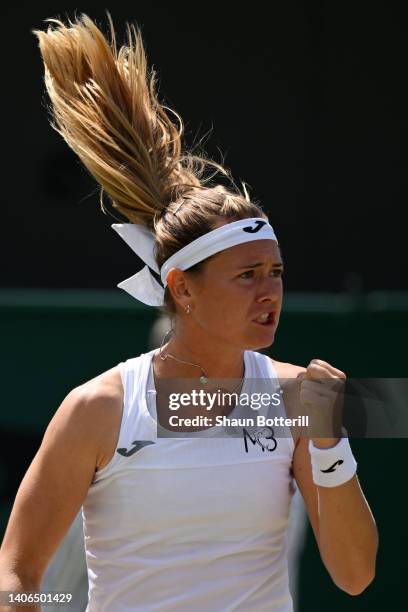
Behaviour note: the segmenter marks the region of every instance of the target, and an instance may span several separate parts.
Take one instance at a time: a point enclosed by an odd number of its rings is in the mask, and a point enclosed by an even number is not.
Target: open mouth
[[[263,313],[253,320],[253,322],[259,325],[261,325],[265,327],[272,326],[275,324],[275,315],[274,311],[269,313]]]

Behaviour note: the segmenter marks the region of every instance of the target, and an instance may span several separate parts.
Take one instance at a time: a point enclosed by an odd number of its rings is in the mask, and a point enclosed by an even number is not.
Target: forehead
[[[276,241],[268,239],[252,241],[231,247],[220,252],[214,255],[212,259],[217,265],[236,266],[252,264],[260,262],[271,263],[281,263],[280,249]]]

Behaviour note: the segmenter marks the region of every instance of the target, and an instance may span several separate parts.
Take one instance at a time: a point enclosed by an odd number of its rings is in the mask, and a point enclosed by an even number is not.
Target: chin
[[[252,339],[252,341],[248,341],[246,344],[245,349],[248,350],[257,350],[264,349],[270,347],[274,342],[275,336],[274,332],[273,335],[269,334],[269,338],[265,336],[262,340],[261,338],[256,339]]]

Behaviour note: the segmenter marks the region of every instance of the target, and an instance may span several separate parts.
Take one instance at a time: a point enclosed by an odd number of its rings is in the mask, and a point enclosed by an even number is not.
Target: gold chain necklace
[[[162,353],[163,344],[169,333],[170,333],[174,330],[170,329],[164,336],[159,350],[159,357],[163,362],[169,357],[179,362],[187,365],[191,365],[197,367],[201,369],[202,374],[200,377],[200,382],[203,384],[207,384],[209,380],[208,376],[204,369],[200,365],[180,359],[169,353],[167,353],[163,358]],[[229,391],[229,393],[233,393],[237,391],[237,390],[243,383],[245,376],[245,372],[244,375],[239,382],[232,391]]]

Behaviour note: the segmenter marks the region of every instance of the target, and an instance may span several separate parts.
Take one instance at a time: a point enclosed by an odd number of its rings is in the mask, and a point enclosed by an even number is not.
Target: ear
[[[167,276],[167,283],[170,292],[174,301],[178,304],[184,309],[185,305],[191,301],[191,296],[188,279],[182,270],[175,268],[171,268]]]

